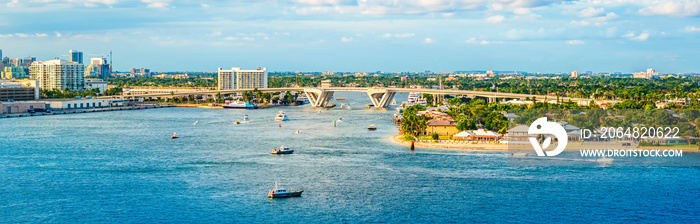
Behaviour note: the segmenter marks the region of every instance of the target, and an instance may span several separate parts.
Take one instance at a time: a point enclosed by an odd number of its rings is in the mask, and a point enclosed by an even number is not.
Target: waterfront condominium
[[[63,90],[68,89],[72,91],[83,90],[84,88],[84,65],[80,63],[68,61],[67,60],[55,59],[56,60],[43,61],[45,62],[37,61],[33,62],[30,67],[30,78],[34,80],[38,80],[39,82],[40,89],[46,89],[48,90],[52,89]]]
[[[237,89],[245,89],[264,88],[268,88],[268,74],[266,68],[261,68],[259,67],[255,70],[243,70],[239,67],[235,67],[230,70],[225,70],[221,68],[218,69],[218,90]]]

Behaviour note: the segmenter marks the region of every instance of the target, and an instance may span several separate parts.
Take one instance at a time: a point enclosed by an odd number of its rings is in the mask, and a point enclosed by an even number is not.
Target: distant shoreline
[[[483,151],[517,151],[513,148],[509,149],[509,144],[498,144],[480,143],[476,144],[457,142],[415,142],[414,145],[417,148],[447,149],[458,150]],[[593,148],[590,146],[596,144],[583,144],[580,142],[570,143],[565,151],[598,150],[618,149],[627,150],[654,150],[652,149],[666,150],[670,149],[677,150],[683,150],[683,152],[700,152],[700,150],[696,147],[691,148],[689,147],[680,147],[662,146],[658,147],[648,146],[643,146],[639,148],[616,148],[620,146],[616,144],[603,144],[601,148]],[[393,143],[410,147],[411,143],[412,142],[403,140],[403,135],[395,135],[390,137],[390,139]],[[523,150],[520,151],[533,151],[532,146],[524,145],[519,145],[514,148],[519,148],[522,146]]]

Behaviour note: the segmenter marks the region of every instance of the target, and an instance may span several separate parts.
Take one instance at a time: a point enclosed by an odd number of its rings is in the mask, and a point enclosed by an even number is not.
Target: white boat
[[[373,124],[371,124],[367,129],[371,131],[373,131],[377,129],[375,125]]]
[[[196,121],[192,124],[195,125],[199,124],[198,123],[198,121]]]
[[[391,102],[391,105],[395,105],[393,106],[397,105],[397,103],[395,99]]]
[[[275,118],[275,121],[287,121],[288,119],[287,115],[282,111],[279,111]]]
[[[303,190],[296,190],[292,189],[288,190],[282,187],[278,187],[277,183],[275,181],[275,188],[269,191],[267,195],[268,195],[268,198],[277,198],[296,197],[300,196],[303,192]]]
[[[243,120],[246,121],[248,121],[248,115],[244,115],[244,116]]]
[[[599,163],[604,163],[609,164],[607,163],[612,163],[614,159],[612,158],[606,158],[604,155],[602,158],[594,160]]]
[[[283,145],[278,149],[273,149],[271,153],[274,154],[292,154],[294,151]]]

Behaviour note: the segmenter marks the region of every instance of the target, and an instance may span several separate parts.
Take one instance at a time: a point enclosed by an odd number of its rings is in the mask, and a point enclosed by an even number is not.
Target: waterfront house
[[[451,119],[433,119],[426,122],[426,126],[427,126],[425,134],[429,136],[433,134],[434,133],[436,133],[441,136],[448,136],[453,135],[459,132],[457,129],[457,121],[453,119],[449,118]]]

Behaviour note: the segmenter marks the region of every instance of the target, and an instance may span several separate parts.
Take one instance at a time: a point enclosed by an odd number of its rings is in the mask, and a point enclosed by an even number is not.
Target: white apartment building
[[[83,90],[84,88],[84,65],[80,63],[67,61],[67,60],[56,59],[42,62],[38,61],[33,62],[30,67],[30,79],[39,81],[39,88],[49,90],[54,89],[61,90],[68,89],[72,91]]]
[[[268,88],[268,73],[266,68],[262,68],[258,67],[256,70],[244,70],[239,67],[234,67],[230,70],[225,70],[221,68],[218,69],[218,90],[235,89],[245,89],[264,88]]]

